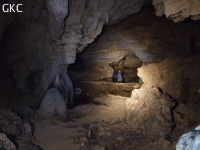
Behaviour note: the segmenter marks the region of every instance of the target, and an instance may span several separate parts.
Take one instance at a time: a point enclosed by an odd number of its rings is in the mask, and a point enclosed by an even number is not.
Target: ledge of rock
[[[153,4],[156,10],[156,16],[163,16],[161,15],[165,14],[167,18],[173,20],[175,22],[177,22],[185,20],[185,18],[187,18],[191,17],[192,20],[199,20],[200,18],[200,1],[194,0],[172,0],[174,1],[168,0],[153,0]]]

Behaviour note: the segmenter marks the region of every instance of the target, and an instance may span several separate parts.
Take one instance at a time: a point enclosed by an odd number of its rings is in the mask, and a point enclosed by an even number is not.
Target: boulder
[[[200,148],[200,126],[199,126],[194,130],[181,136],[179,140],[176,145],[176,150],[199,150]]]
[[[43,118],[56,117],[66,117],[67,113],[67,103],[65,99],[61,93],[60,93],[58,89],[54,88],[52,88],[48,90],[45,95],[41,102],[41,104],[39,108],[36,112],[39,116]]]
[[[6,138],[8,137],[4,134],[2,133],[0,133],[0,149],[3,150],[17,150],[15,146],[9,139],[10,138]]]
[[[159,91],[159,89],[155,88],[148,89],[144,88],[139,88],[141,89],[137,89],[133,90],[131,98],[127,99],[126,104],[126,109],[127,114],[126,119],[136,127],[142,128],[147,134],[160,135],[164,136],[170,134],[172,129],[174,125],[171,113],[171,109],[174,107],[175,103],[169,96]]]
[[[39,149],[36,145],[31,142],[27,141],[20,141],[18,140],[17,142],[18,146],[18,150],[39,150]]]
[[[19,116],[17,116],[17,114],[13,112],[9,109],[1,108],[0,111],[0,129],[5,133],[12,136],[17,136],[23,133],[23,125],[21,120]]]
[[[15,109],[15,113],[16,112],[24,119],[37,118],[37,115],[33,109],[28,106],[24,106],[26,105],[18,107]]]

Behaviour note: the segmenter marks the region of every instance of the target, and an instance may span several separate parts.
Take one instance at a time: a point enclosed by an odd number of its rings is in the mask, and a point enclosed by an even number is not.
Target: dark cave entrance
[[[126,40],[121,40],[125,37],[120,35],[123,30],[119,29],[118,25],[110,25],[104,27],[100,35],[95,39],[93,43],[89,44],[81,53],[77,54],[76,61],[74,64],[69,65],[68,72],[72,80],[87,81],[95,81],[115,83],[117,82],[117,74],[120,69],[122,71],[123,79],[123,83],[138,83],[140,79],[137,74],[137,68],[141,67],[143,63],[135,53],[134,50],[131,50],[132,43],[127,45]],[[116,34],[116,37],[112,36]]]
[[[120,70],[122,73],[122,82],[125,83],[135,83],[139,82],[139,78],[140,79],[137,74],[137,68],[141,67],[142,65],[142,61],[135,55],[136,54],[132,52],[132,53],[127,54],[125,57],[116,62],[109,64],[113,69],[114,70],[113,75],[113,80],[112,80],[114,83],[119,81],[118,80],[117,74]]]

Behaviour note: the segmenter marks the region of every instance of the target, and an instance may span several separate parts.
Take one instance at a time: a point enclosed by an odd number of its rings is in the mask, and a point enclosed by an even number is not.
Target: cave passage
[[[8,144],[11,150],[23,149],[46,150],[93,150],[97,149],[106,150],[138,149],[149,150],[175,150],[176,144],[181,135],[195,128],[200,122],[200,45],[199,10],[200,2],[193,0],[187,5],[186,1],[170,0],[161,1],[137,0],[122,1],[89,0],[84,1],[72,0],[20,0],[23,4],[23,13],[0,13],[0,58],[0,149],[2,149],[1,145]],[[120,69],[123,74],[123,81],[118,84],[117,74]],[[7,0],[0,1],[0,7]],[[71,107],[67,107],[67,103],[72,103]],[[185,21],[185,17],[192,17]],[[195,139],[192,134],[191,139]]]

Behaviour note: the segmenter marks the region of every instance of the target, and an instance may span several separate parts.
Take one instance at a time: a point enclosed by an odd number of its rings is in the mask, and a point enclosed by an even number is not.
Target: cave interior
[[[173,150],[180,150],[177,142],[181,135],[195,129],[200,123],[200,17],[200,2],[195,0],[174,1],[166,0],[129,0],[125,1],[117,0],[85,0],[81,1],[75,0],[2,0],[0,4],[1,8],[0,15],[0,78],[0,149],[11,150],[23,150],[28,149],[43,150],[136,150]],[[21,4],[22,12],[3,12],[5,3],[10,4]],[[122,82],[118,82],[117,72],[122,71]]]

